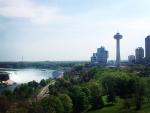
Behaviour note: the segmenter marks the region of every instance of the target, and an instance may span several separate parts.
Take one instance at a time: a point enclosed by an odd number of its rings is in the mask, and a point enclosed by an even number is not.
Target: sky
[[[116,42],[113,37],[117,32],[121,33],[123,35],[123,39],[121,39],[121,59],[126,60],[129,55],[135,54],[135,50],[137,47],[141,47],[145,48],[145,37],[150,35],[150,10],[149,3],[150,5],[150,0],[0,0],[0,61],[19,61],[23,58],[24,61],[68,61],[77,60],[75,61],[89,60],[93,52],[96,52],[98,47],[104,46],[109,52],[109,60],[115,59],[116,51]]]

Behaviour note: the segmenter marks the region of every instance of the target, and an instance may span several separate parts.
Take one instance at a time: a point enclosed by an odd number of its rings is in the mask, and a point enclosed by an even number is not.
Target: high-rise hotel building
[[[145,57],[146,63],[150,64],[150,36],[147,36],[145,39]]]
[[[136,63],[143,63],[144,59],[144,49],[142,47],[138,47],[135,51]]]
[[[108,51],[103,47],[101,47],[97,49],[97,53],[93,53],[93,56],[91,58],[91,62],[92,64],[96,64],[104,66],[107,65]]]

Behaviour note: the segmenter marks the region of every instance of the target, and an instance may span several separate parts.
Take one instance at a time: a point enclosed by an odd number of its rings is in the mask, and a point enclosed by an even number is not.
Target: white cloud
[[[39,23],[39,24],[42,23],[47,23],[51,21],[57,20],[58,19],[62,19],[63,17],[60,13],[59,8],[54,7],[50,6],[49,7],[47,6],[43,6],[34,2],[31,0],[0,0],[0,16],[11,18],[15,18],[13,19],[19,18],[28,20],[32,22]]]

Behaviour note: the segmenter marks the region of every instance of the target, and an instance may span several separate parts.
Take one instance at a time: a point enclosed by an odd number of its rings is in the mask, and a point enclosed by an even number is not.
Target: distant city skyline
[[[143,47],[145,52],[145,39],[150,33],[149,28],[150,30],[150,12],[149,14],[150,6],[149,8],[150,0],[127,0],[123,1],[117,0],[57,0],[0,0],[0,61],[21,61],[23,56],[23,61],[75,61],[90,60],[91,54],[98,48],[103,45],[109,52],[109,60],[116,60],[116,42],[113,38],[113,35],[118,32],[122,34],[124,38],[120,42],[121,56],[121,60],[127,60],[129,55],[135,55],[135,49],[138,47]]]

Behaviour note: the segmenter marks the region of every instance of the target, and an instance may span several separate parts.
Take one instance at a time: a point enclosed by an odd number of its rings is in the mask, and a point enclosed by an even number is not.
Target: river
[[[27,83],[27,82],[35,80],[35,81],[39,82],[43,79],[47,79],[52,77],[52,73],[56,70],[42,69],[17,69],[9,70],[9,69],[4,72],[7,72],[9,73],[10,80],[11,80],[17,83],[18,84],[23,83]]]
[[[52,78],[53,74],[53,72],[56,70],[44,69],[0,69],[0,71],[6,72],[9,73],[10,80],[8,81],[14,82],[13,84],[3,87],[4,86],[0,86],[0,93],[4,91],[5,90],[11,90],[13,91],[17,85],[23,83],[27,83],[34,80],[37,82],[39,82],[43,79],[45,79]]]

